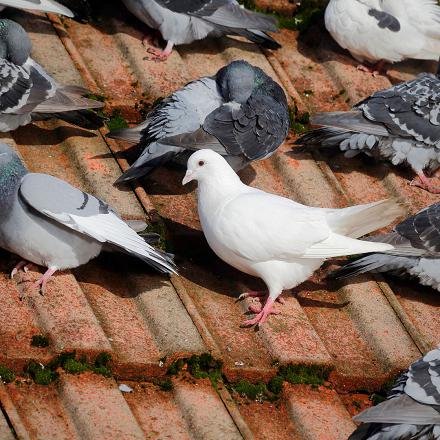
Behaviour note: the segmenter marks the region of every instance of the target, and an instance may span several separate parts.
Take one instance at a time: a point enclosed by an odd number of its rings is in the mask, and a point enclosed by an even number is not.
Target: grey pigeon
[[[266,32],[277,32],[276,20],[272,17],[242,8],[236,0],[122,0],[128,9],[140,20],[153,29],[158,29],[167,43],[165,50],[152,49],[148,51],[153,54],[156,60],[166,60],[171,53],[174,45],[186,44],[209,37],[220,37],[226,35],[240,35],[271,49],[276,49],[282,47]]]
[[[440,438],[440,385],[438,379],[440,372],[440,348],[436,348],[428,353],[422,358],[411,365],[408,370],[397,380],[385,401],[371,408],[364,411],[353,419],[358,422],[364,422],[349,438],[349,440],[434,440]]]
[[[102,107],[104,103],[82,97],[89,92],[81,87],[60,85],[39,65],[30,56],[32,45],[26,32],[19,24],[7,19],[0,19],[0,131],[7,132],[34,121],[54,117],[62,119],[88,129],[96,129],[103,125],[103,119],[89,109]]]
[[[70,17],[74,16],[73,12],[68,8],[56,1],[52,0],[0,0],[0,11],[6,7],[10,7],[22,9],[33,10],[61,14]]]
[[[118,183],[141,177],[156,167],[172,159],[183,155],[187,159],[186,150],[195,150],[203,148],[210,148],[222,155],[235,170],[239,170],[253,160],[264,159],[272,155],[286,138],[289,130],[289,117],[287,100],[282,88],[259,68],[244,61],[235,61],[220,69],[214,77],[204,77],[188,84],[162,101],[148,116],[144,123],[131,129],[124,129],[111,132],[109,137],[141,144],[145,149],[135,163],[118,179]]]
[[[318,113],[311,120],[311,124],[323,127],[309,131],[294,143],[310,146],[333,147],[339,146],[347,157],[352,157],[362,152],[372,157],[390,160],[393,165],[408,164],[418,176],[410,183],[433,193],[440,193],[440,187],[425,175],[425,170],[432,173],[440,167],[440,83],[439,74],[422,73],[415,79],[375,93],[366,99],[355,105],[351,111],[345,112]]]
[[[361,258],[349,263],[331,274],[332,277],[345,278],[368,272],[386,272],[400,276],[405,275],[417,278],[421,284],[432,287],[440,291],[440,202],[439,202],[406,219],[395,227],[393,232],[369,238],[370,241],[387,243],[394,246],[394,250],[388,253],[375,253]]]
[[[0,230],[0,247],[18,255],[24,260],[12,271],[12,277],[29,262],[49,268],[37,284],[44,291],[47,281],[56,271],[75,268],[98,256],[103,249],[110,247],[138,257],[162,273],[175,273],[175,266],[170,255],[152,247],[122,220],[114,210],[103,201],[70,185],[62,180],[45,174],[30,173],[12,148],[5,144],[0,144]]]
[[[440,53],[440,9],[437,0],[330,0],[325,13],[325,26],[334,39],[344,48],[350,51],[353,57],[361,62],[378,63],[372,67],[358,66],[363,70],[378,74],[383,68],[385,62],[397,62],[408,58],[426,60],[437,60]]]

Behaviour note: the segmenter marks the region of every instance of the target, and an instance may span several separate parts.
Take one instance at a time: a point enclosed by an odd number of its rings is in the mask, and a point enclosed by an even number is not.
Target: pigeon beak
[[[182,181],[182,185],[185,185],[194,179],[193,176],[193,171],[189,170],[188,169]]]

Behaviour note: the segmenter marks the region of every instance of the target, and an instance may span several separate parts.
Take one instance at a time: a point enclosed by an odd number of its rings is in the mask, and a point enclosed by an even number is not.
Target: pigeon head
[[[8,145],[0,142],[0,210],[5,209],[5,203],[8,203],[9,198],[7,197],[14,192],[20,183],[22,177],[27,173],[26,169],[17,153]]]
[[[248,100],[254,89],[257,86],[262,82],[262,75],[266,75],[258,68],[253,66],[245,61],[241,60],[232,62],[218,71],[216,78],[221,93],[225,100],[232,101],[243,104]]]
[[[0,57],[9,61],[17,65],[23,65],[29,57],[31,52],[32,46],[31,42],[26,32],[20,24],[8,19],[0,19]]]
[[[234,181],[239,179],[235,172],[221,155],[209,149],[201,149],[192,154],[188,160],[187,171],[182,182],[183,186],[191,181],[196,180],[200,183],[210,180],[215,180],[223,183],[233,179]]]

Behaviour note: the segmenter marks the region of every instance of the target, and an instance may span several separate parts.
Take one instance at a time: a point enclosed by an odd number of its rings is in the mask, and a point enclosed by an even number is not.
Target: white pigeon
[[[68,17],[75,17],[72,11],[63,5],[53,0],[0,0],[0,11],[7,7],[39,11],[48,12],[64,15]]]
[[[390,244],[368,242],[355,239],[388,224],[402,213],[402,208],[391,200],[387,200],[340,209],[333,209],[309,207],[280,196],[268,193],[245,185],[221,155],[205,148],[196,152],[188,160],[187,171],[182,183],[185,184],[193,180],[198,180],[198,210],[203,231],[210,246],[220,258],[240,271],[263,279],[269,291],[265,305],[252,320],[244,321],[244,325],[262,324],[271,313],[274,302],[284,290],[294,288],[313,274],[321,265],[326,258],[373,252],[377,249],[384,251],[394,249]],[[239,297],[260,296],[253,291]]]
[[[440,8],[435,0],[330,0],[325,13],[325,24],[328,31],[340,46],[348,50],[354,58],[362,63],[367,62],[376,65],[369,69],[363,65],[362,70],[367,70],[376,73],[382,69],[385,62],[398,62],[405,59],[438,60],[440,53]]]

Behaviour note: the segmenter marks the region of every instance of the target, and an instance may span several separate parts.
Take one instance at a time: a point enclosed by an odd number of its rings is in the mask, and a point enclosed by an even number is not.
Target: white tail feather
[[[405,213],[404,207],[400,205],[394,200],[389,199],[362,205],[358,205],[342,209],[334,210],[329,210],[327,217],[328,224],[334,233],[354,238],[361,237],[369,233],[386,226],[398,217]]]

